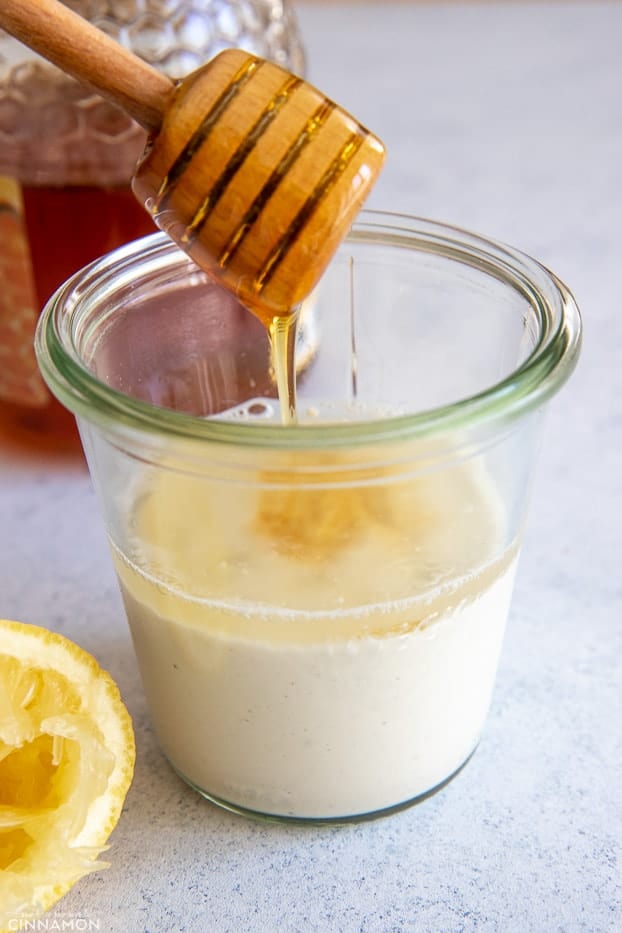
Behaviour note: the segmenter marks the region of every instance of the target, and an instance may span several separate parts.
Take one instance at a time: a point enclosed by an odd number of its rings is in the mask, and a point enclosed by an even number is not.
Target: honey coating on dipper
[[[135,194],[152,215],[155,222],[205,271],[231,292],[268,327],[276,317],[290,314],[312,291],[358,213],[384,162],[385,150],[380,140],[321,92],[279,66],[238,49],[226,49],[177,85],[158,133],[151,138],[132,181]]]

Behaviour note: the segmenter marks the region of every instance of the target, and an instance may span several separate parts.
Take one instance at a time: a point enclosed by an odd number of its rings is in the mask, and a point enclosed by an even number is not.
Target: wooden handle
[[[36,51],[122,108],[152,135],[133,181],[133,190],[161,228],[205,270],[232,292],[268,326],[277,317],[290,313],[311,292],[348,229],[379,172],[385,156],[382,143],[351,116],[310,85],[280,67],[241,50],[227,49],[176,85],[55,0],[0,0],[0,25]]]
[[[148,131],[158,130],[174,86],[172,81],[56,0],[0,0],[0,26],[33,50],[119,106]]]

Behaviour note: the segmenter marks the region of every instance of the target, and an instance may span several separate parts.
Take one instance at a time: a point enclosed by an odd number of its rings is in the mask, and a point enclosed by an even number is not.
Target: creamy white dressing
[[[131,556],[113,550],[148,703],[162,748],[177,770],[197,788],[232,805],[273,815],[326,818],[366,814],[403,803],[430,791],[456,771],[476,746],[488,711],[512,588],[517,548],[503,549],[503,514],[498,496],[480,466],[463,465],[374,490],[330,489],[314,500],[284,490],[211,483],[189,476],[163,472],[135,500]]]

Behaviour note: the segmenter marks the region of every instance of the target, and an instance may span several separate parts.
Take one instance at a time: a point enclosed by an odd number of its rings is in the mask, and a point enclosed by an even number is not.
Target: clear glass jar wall
[[[67,285],[49,305],[37,335],[42,372],[56,395],[77,414],[108,535],[150,710],[163,749],[177,771],[207,798],[241,812],[304,820],[362,818],[419,800],[455,775],[475,749],[486,720],[512,589],[544,404],[572,372],[581,340],[577,308],[563,284],[531,259],[481,238],[416,219],[364,212],[311,300],[318,329],[316,351],[299,378],[299,426],[282,428],[273,396],[262,396],[245,366],[234,304],[210,306],[213,286],[161,236],[123,251]],[[217,314],[222,328],[210,327],[210,314]]]

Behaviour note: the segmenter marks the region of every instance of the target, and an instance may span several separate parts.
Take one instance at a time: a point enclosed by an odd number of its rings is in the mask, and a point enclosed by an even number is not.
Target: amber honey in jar
[[[57,451],[78,446],[73,418],[54,400],[38,376],[32,345],[34,329],[40,309],[60,284],[86,264],[128,241],[155,231],[152,220],[130,191],[130,180],[145,143],[145,133],[129,117],[0,30],[0,302],[0,445],[17,444]],[[268,0],[219,0],[207,6],[202,0],[72,0],[66,4],[174,80],[188,74],[225,47],[240,46],[300,74],[304,69],[304,58],[296,24],[287,2]],[[267,349],[262,344],[256,366],[265,372]],[[240,326],[247,326],[244,314]]]

